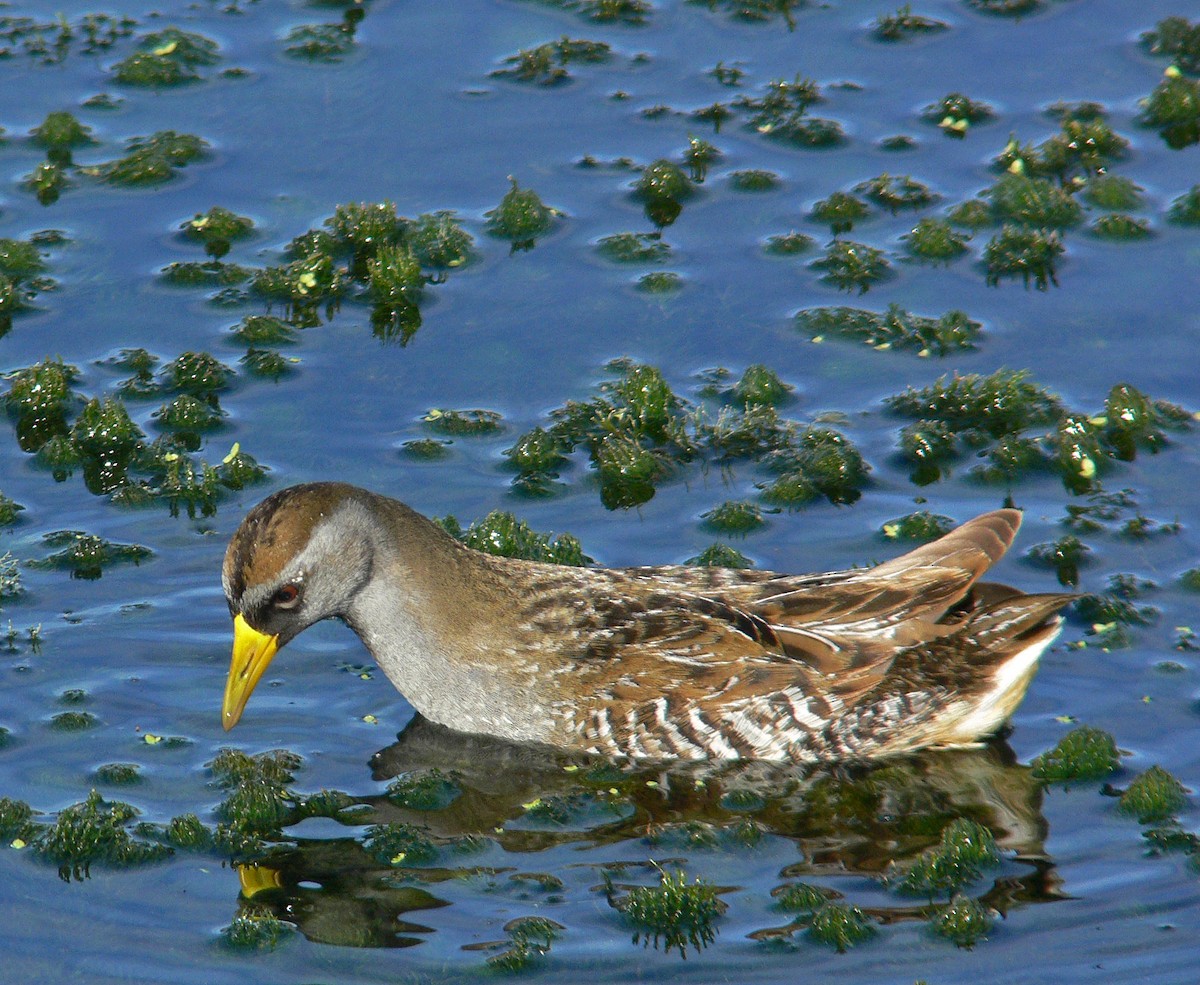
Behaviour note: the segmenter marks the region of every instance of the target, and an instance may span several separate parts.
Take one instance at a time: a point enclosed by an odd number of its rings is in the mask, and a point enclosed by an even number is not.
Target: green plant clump
[[[825,255],[809,265],[824,272],[821,279],[832,284],[839,289],[847,292],[857,288],[859,294],[865,294],[871,286],[884,278],[890,272],[890,265],[882,251],[876,248],[847,240],[835,240],[827,245]]]
[[[934,540],[949,532],[955,526],[952,518],[922,510],[885,522],[881,528],[881,533],[889,539],[925,542]]]
[[[834,946],[840,954],[874,935],[876,929],[859,907],[839,902],[827,902],[813,913],[808,929],[808,935],[817,942]]]
[[[351,7],[342,22],[301,24],[293,27],[283,39],[284,51],[290,57],[312,62],[333,63],[339,62],[354,50],[357,21],[353,15],[362,15],[363,9]]]
[[[1078,225],[1084,216],[1082,208],[1069,193],[1046,179],[1006,172],[987,192],[997,219],[1039,229],[1063,230]]]
[[[737,191],[746,192],[767,192],[777,189],[780,185],[780,180],[777,174],[768,170],[754,169],[745,169],[732,172],[728,175],[731,188]]]
[[[793,231],[785,234],[778,234],[768,237],[764,245],[764,251],[771,255],[780,256],[791,256],[808,251],[814,244],[813,238],[805,234]]]
[[[948,136],[958,138],[965,137],[971,125],[988,121],[995,115],[992,107],[985,102],[973,100],[961,93],[953,92],[924,108],[922,115],[925,120],[936,125]]]
[[[474,239],[463,227],[453,211],[441,210],[431,213],[423,213],[416,218],[407,229],[407,241],[423,267],[439,270],[454,269],[467,265],[473,257]]]
[[[506,77],[521,82],[531,82],[543,85],[556,85],[570,80],[570,73],[567,66],[572,63],[595,64],[610,60],[612,52],[610,46],[604,43],[564,37],[559,40],[545,43],[530,49],[524,49],[505,59],[505,67],[491,72],[493,77]]]
[[[1141,824],[1161,822],[1170,818],[1185,806],[1187,792],[1179,780],[1156,764],[1136,777],[1121,796],[1117,807],[1121,813],[1134,817]]]
[[[906,40],[913,36],[939,33],[949,29],[949,25],[943,21],[912,13],[911,5],[905,4],[897,9],[894,14],[879,16],[872,24],[873,35],[879,40],[893,42]]]
[[[73,114],[65,111],[50,112],[41,124],[29,132],[33,142],[47,149],[53,155],[59,155],[57,161],[69,160],[69,152],[75,148],[93,143],[91,128],[81,124]]]
[[[95,771],[94,775],[97,782],[113,785],[132,785],[140,782],[142,778],[140,772],[141,767],[136,764],[124,763],[112,763],[99,766]]]
[[[835,146],[846,141],[844,130],[837,121],[809,116],[807,112],[809,106],[823,99],[817,82],[797,76],[791,81],[777,79],[768,83],[761,97],[743,96],[734,104],[749,114],[746,125],[760,134],[795,146],[815,148]]]
[[[15,839],[21,839],[27,843],[35,837],[39,827],[33,820],[33,810],[28,803],[6,797],[0,797],[0,841],[9,842]]]
[[[433,408],[421,420],[429,428],[440,433],[457,436],[476,436],[497,433],[502,429],[502,416],[497,412],[482,409],[456,410]]]
[[[685,564],[696,567],[715,567],[737,569],[746,569],[754,567],[754,562],[740,552],[728,545],[715,542],[699,554],[686,560]]]
[[[789,884],[778,888],[771,893],[776,899],[776,907],[787,912],[806,914],[813,913],[839,895],[835,891],[807,883],[800,882]]]
[[[1061,239],[1056,232],[1037,229],[1024,229],[1007,225],[986,244],[983,257],[988,286],[997,286],[1002,279],[1020,277],[1027,289],[1032,279],[1037,290],[1046,290],[1050,284],[1057,286],[1056,262],[1064,251]]]
[[[43,535],[43,541],[47,546],[63,549],[45,558],[26,562],[29,567],[70,571],[72,578],[91,580],[99,578],[104,568],[116,563],[129,562],[136,564],[151,557],[154,553],[149,549],[139,545],[113,543],[96,536],[73,530],[62,530]]]
[[[903,209],[916,209],[928,207],[937,201],[939,196],[922,183],[907,175],[899,176],[884,173],[855,186],[854,190],[894,214]]]
[[[756,504],[745,501],[727,501],[702,514],[705,528],[733,536],[742,536],[761,528],[766,523],[761,510]]]
[[[1119,755],[1114,738],[1108,732],[1088,726],[1081,726],[1067,733],[1053,749],[1036,757],[1031,764],[1031,776],[1047,783],[1064,783],[1104,779],[1120,767]]]
[[[632,942],[658,947],[661,941],[665,953],[677,949],[683,958],[689,945],[698,953],[715,940],[717,929],[714,922],[726,910],[726,904],[719,898],[717,888],[698,879],[689,884],[685,873],[681,871],[673,875],[667,872],[661,873],[661,881],[658,887],[634,887],[620,904],[626,918],[635,928]]]
[[[126,142],[127,153],[125,157],[82,169],[83,173],[96,177],[111,184],[133,186],[162,183],[172,178],[177,170],[204,156],[209,143],[194,135],[177,133],[173,131],[159,131],[147,137],[135,137]]]
[[[32,844],[38,855],[58,865],[62,878],[84,878],[92,864],[98,863],[125,866],[155,862],[171,855],[170,847],[133,840],[126,826],[139,812],[126,803],[105,801],[93,790],[86,800],[63,809],[54,824],[45,827],[36,836]]]
[[[387,798],[398,806],[421,811],[436,811],[445,809],[461,795],[462,790],[452,777],[436,768],[404,774],[394,780],[387,788]]]
[[[229,748],[221,750],[207,766],[227,795],[217,807],[216,815],[225,825],[225,839],[230,847],[249,846],[256,838],[276,836],[281,827],[295,820],[297,799],[289,786],[301,761],[297,754],[276,750],[252,756]]]
[[[1107,214],[1097,218],[1090,227],[1092,233],[1099,238],[1120,241],[1136,241],[1151,237],[1153,233],[1148,220],[1123,214]]]
[[[952,941],[959,947],[970,949],[991,931],[993,924],[993,919],[987,907],[978,901],[962,895],[954,897],[948,905],[937,912],[931,921],[930,925],[934,932]]]
[[[830,336],[857,341],[879,350],[914,350],[921,356],[946,356],[956,351],[973,350],[983,327],[960,310],[951,311],[937,319],[909,313],[893,303],[884,313],[842,306],[813,308],[800,311],[796,316],[797,328],[809,334],[815,341]]]
[[[1200,142],[1200,80],[1187,78],[1176,72],[1169,71],[1148,97],[1140,101],[1141,109],[1141,122],[1145,125],[1157,129],[1166,143],[1175,150]]]
[[[968,236],[955,232],[947,220],[927,217],[920,220],[912,230],[900,238],[906,242],[909,253],[916,259],[935,263],[950,262],[967,252]]]
[[[179,227],[185,238],[202,243],[207,254],[216,259],[220,259],[228,253],[232,243],[249,237],[253,232],[254,224],[252,219],[237,214],[220,206],[214,206],[206,213],[198,213]]]
[[[1200,225],[1200,184],[1196,184],[1187,192],[1173,200],[1168,212],[1168,219],[1172,224],[1187,226],[1195,226]]]
[[[638,290],[650,294],[671,294],[681,289],[683,285],[683,279],[678,273],[667,271],[655,271],[638,277],[637,286]]]
[[[391,823],[371,826],[367,831],[363,846],[364,850],[380,864],[391,866],[420,866],[431,862],[437,857],[437,846],[418,828],[410,824]]]
[[[0,526],[10,526],[16,522],[20,512],[24,511],[25,507],[2,493],[0,493]]]
[[[292,926],[280,920],[267,910],[254,907],[245,907],[221,932],[223,943],[228,948],[241,951],[254,950],[275,950],[292,932]]]
[[[247,346],[264,346],[271,347],[294,344],[297,340],[297,329],[284,320],[268,315],[248,315],[230,331],[230,337]]]
[[[833,235],[837,236],[852,230],[855,223],[867,217],[870,213],[870,207],[858,197],[850,193],[838,191],[833,193],[827,198],[816,202],[808,215],[811,220],[829,225]]]
[[[985,870],[997,866],[1000,860],[999,852],[991,832],[980,824],[965,818],[958,818],[943,830],[940,844],[935,848],[923,853],[896,884],[897,891],[907,895],[934,897],[943,892],[952,894],[964,886],[976,881]]]
[[[1152,31],[1143,33],[1140,40],[1150,53],[1157,55],[1166,55],[1172,58],[1176,66],[1183,71],[1193,75],[1200,74],[1200,21],[1192,23],[1183,17],[1173,16],[1161,20]]]
[[[655,263],[664,262],[671,253],[671,246],[664,241],[659,233],[621,233],[601,238],[597,245],[597,251],[606,258],[619,263]]]
[[[544,204],[535,191],[520,188],[515,179],[510,177],[511,187],[496,208],[485,213],[489,232],[496,236],[513,241],[514,248],[524,248],[532,245],[535,238],[550,229],[556,216],[561,215],[558,211]]]
[[[484,519],[471,524],[465,531],[452,515],[439,521],[446,531],[473,549],[500,556],[583,567],[593,562],[584,552],[579,541],[569,534],[562,534],[552,540],[550,534],[535,533],[524,521],[518,520],[512,513],[492,510]]]
[[[172,818],[164,830],[164,836],[168,844],[176,848],[187,850],[203,850],[212,846],[212,834],[202,823],[196,815],[190,813]]]
[[[786,383],[772,370],[761,364],[752,364],[746,368],[742,376],[729,392],[730,398],[736,403],[744,407],[752,405],[762,405],[775,406],[785,402],[794,389],[792,385]]]
[[[1143,189],[1129,178],[1109,173],[1105,173],[1090,178],[1085,186],[1083,194],[1089,203],[1099,208],[1110,211],[1119,211],[1136,209],[1141,205]]]
[[[139,40],[137,51],[115,65],[113,70],[118,81],[124,84],[142,87],[166,87],[196,80],[201,77],[195,68],[215,64],[219,59],[218,44],[202,35],[171,27],[144,36]]]

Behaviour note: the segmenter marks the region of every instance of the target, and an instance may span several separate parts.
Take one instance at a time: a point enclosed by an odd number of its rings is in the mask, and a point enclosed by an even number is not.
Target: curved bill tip
[[[234,619],[234,637],[230,670],[227,679],[222,710],[222,725],[227,732],[238,722],[253,690],[278,649],[278,636],[269,636],[256,630],[248,624],[242,615],[238,614]]]

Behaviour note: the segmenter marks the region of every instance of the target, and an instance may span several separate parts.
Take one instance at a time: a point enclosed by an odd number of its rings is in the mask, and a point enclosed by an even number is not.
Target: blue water
[[[203,766],[221,746],[292,749],[306,758],[296,789],[381,793],[365,762],[408,724],[412,711],[379,673],[366,681],[338,667],[370,660],[345,628],[321,625],[287,648],[230,737],[218,727],[230,629],[218,576],[225,541],[259,495],[293,482],[336,477],[390,493],[425,513],[470,519],[511,509],[540,531],[571,531],[601,564],[672,563],[693,556],[714,540],[697,518],[722,500],[754,497],[754,468],[684,472],[637,511],[605,511],[583,461],[564,474],[566,492],[547,501],[515,498],[499,452],[567,399],[586,399],[608,360],[625,355],[660,367],[679,393],[692,393],[700,369],[765,363],[798,389],[788,413],[803,420],[836,410],[875,471],[864,497],[851,509],[822,505],[772,517],[766,530],[734,544],[764,569],[819,570],[882,559],[897,550],[876,533],[884,521],[924,505],[959,520],[1000,504],[1005,493],[965,474],[917,490],[894,455],[898,420],[882,412],[883,397],[946,373],[1022,368],[1073,406],[1097,412],[1114,382],[1197,409],[1197,231],[1165,223],[1166,206],[1197,181],[1199,148],[1173,150],[1135,117],[1168,63],[1139,48],[1137,35],[1187,4],[1070,0],[1018,21],[978,14],[962,2],[924,0],[915,11],[949,22],[950,32],[891,46],[871,40],[867,25],[894,5],[846,2],[796,11],[796,23],[747,24],[697,5],[660,2],[644,28],[599,25],[530,2],[378,2],[367,8],[354,53],[337,65],[312,65],[284,57],[280,39],[293,24],[338,19],[334,7],[246,3],[238,16],[209,3],[164,5],[158,18],[123,0],[105,9],[138,17],[143,31],[175,23],[218,40],[223,60],[196,85],[157,93],[118,86],[107,71],[131,46],[46,67],[20,53],[0,63],[0,237],[61,228],[71,242],[48,257],[57,284],[0,339],[0,371],[57,354],[82,369],[81,392],[103,395],[125,374],[95,363],[126,346],[144,346],[165,359],[199,348],[237,365],[225,330],[261,304],[220,310],[199,290],[164,286],[156,271],[202,252],[176,235],[179,223],[216,204],[254,218],[258,233],[229,256],[250,266],[278,262],[281,247],[347,202],[392,200],[402,215],[454,208],[477,239],[478,261],[425,291],[422,328],[405,348],[376,340],[364,305],[349,304],[296,345],[297,374],[275,385],[240,375],[221,403],[231,416],[202,453],[217,462],[235,441],[272,469],[267,485],[228,497],[211,519],[171,518],[164,509],[122,510],[86,493],[79,476],[57,484],[9,439],[0,440],[0,490],[27,507],[17,527],[0,533],[0,553],[40,558],[43,532],[76,528],[154,549],[154,559],[85,582],[57,572],[22,569],[26,593],[0,612],[20,632],[40,623],[45,645],[3,656],[0,719],[13,739],[0,753],[0,792],[52,813],[85,797],[100,763],[140,763],[143,783],[101,792],[136,804],[152,822],[195,811],[209,824],[220,795]],[[599,864],[663,856],[628,829],[616,840],[564,836],[548,847],[496,844],[461,864],[555,874],[566,883],[559,902],[492,889],[483,875],[424,887],[447,906],[408,912],[418,944],[404,948],[335,946],[311,924],[273,953],[230,953],[216,941],[238,909],[238,876],[216,856],[191,856],[66,884],[27,851],[0,851],[0,911],[7,977],[14,981],[373,982],[478,977],[486,955],[462,946],[501,938],[507,920],[540,913],[568,928],[530,974],[552,980],[794,981],[797,976],[869,982],[1195,981],[1198,881],[1184,857],[1148,858],[1138,827],[1092,784],[1022,802],[1015,815],[1034,826],[1024,854],[1047,858],[1058,902],[1018,904],[972,952],[932,937],[920,921],[897,921],[845,956],[797,937],[795,952],[771,949],[746,935],[787,921],[768,907],[785,866],[811,861],[810,877],[880,911],[905,906],[872,878],[889,846],[851,851],[853,824],[824,833],[847,870],[812,862],[813,844],[779,820],[757,849],[669,850],[689,871],[729,890],[716,944],[686,960],[642,947],[596,888]],[[861,298],[837,292],[809,268],[828,232],[804,218],[815,201],[880,173],[911,174],[943,196],[932,215],[986,188],[1009,133],[1035,143],[1055,133],[1052,102],[1101,101],[1132,151],[1114,170],[1141,184],[1155,237],[1126,245],[1069,232],[1057,289],[987,288],[977,257],[991,231],[977,233],[969,256],[945,268],[902,263],[899,238],[916,218],[876,211],[850,237],[893,252],[894,276]],[[1197,626],[1196,603],[1174,580],[1200,556],[1200,441],[1185,431],[1165,451],[1113,469],[1105,488],[1134,488],[1142,511],[1182,532],[1143,541],[1088,534],[1094,556],[1080,587],[1098,592],[1116,571],[1154,580],[1160,616],[1123,650],[1054,648],[1014,720],[1010,744],[1020,764],[1054,745],[1074,719],[1111,731],[1127,754],[1117,787],[1156,762],[1193,788],[1200,780],[1195,659],[1172,648],[1178,626]],[[120,191],[83,179],[45,208],[20,183],[45,155],[22,136],[57,109],[73,109],[101,143],[75,153],[80,164],[114,158],[125,138],[169,128],[204,136],[213,152],[161,188]],[[602,235],[651,229],[625,170],[579,168],[581,157],[677,158],[694,134],[724,153],[665,236],[684,287],[666,298],[634,290],[642,271],[600,260],[593,246]],[[889,302],[931,316],[959,307],[986,326],[978,351],[938,360],[832,342],[814,345],[790,326],[796,309],[845,303],[882,310]],[[719,131],[684,116],[642,117],[650,105],[689,111],[800,73],[820,82],[828,99],[813,112],[842,122],[850,141],[838,150],[802,151],[772,143],[731,120]],[[566,35],[609,42],[617,54],[606,66],[572,65],[572,82],[549,90],[488,77],[510,53]],[[1029,545],[1057,538],[1068,493],[1048,474],[1011,490],[1027,519],[1016,550],[996,575],[1029,590],[1054,590],[1053,573],[1021,562]],[[398,452],[430,407],[487,407],[505,414],[504,434],[456,441],[447,460],[418,465]],[[528,252],[485,234],[483,216],[506,191],[510,174],[566,216]],[[922,107],[955,89],[993,104],[999,118],[954,141],[918,118]],[[101,725],[82,734],[47,728],[65,688],[85,688]],[[326,893],[324,921],[348,939],[364,919],[350,902],[379,889],[354,880],[345,895]],[[970,787],[981,760],[945,767],[952,806],[995,805]],[[793,229],[815,236],[819,247],[796,259],[765,257],[762,240]],[[732,191],[725,175],[751,166],[779,173],[781,189],[760,195]],[[725,89],[704,73],[720,60],[747,72],[741,90]],[[0,8],[41,18],[90,10],[75,2]],[[315,839],[361,835],[308,821],[294,835]],[[113,112],[78,108],[100,90],[124,97]],[[917,138],[914,151],[885,152],[877,142],[900,132]],[[148,747],[145,733],[190,738],[186,748]],[[1003,876],[1030,874],[1013,839]],[[146,431],[156,401],[129,405]],[[1007,766],[1001,783],[1029,786]]]

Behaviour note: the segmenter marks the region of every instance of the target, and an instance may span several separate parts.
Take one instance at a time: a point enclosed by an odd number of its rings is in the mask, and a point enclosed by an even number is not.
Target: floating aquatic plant
[[[570,534],[562,534],[551,540],[552,535],[536,533],[523,521],[518,520],[512,513],[494,510],[483,519],[472,524],[464,530],[452,515],[438,521],[449,533],[472,548],[496,555],[578,566],[590,564],[593,560],[585,554],[579,541]]]
[[[686,873],[682,871],[673,874],[663,871],[657,887],[634,887],[617,905],[635,929],[632,942],[658,948],[661,941],[664,952],[678,950],[681,957],[685,957],[689,945],[698,953],[715,940],[717,929],[714,922],[728,907],[719,897],[717,888],[698,879],[688,884]]]
[[[970,126],[990,120],[995,116],[993,108],[985,102],[974,100],[959,92],[952,92],[936,102],[926,106],[922,112],[922,116],[926,121],[936,124],[947,136],[959,138],[965,137]]]
[[[970,949],[990,932],[994,922],[989,909],[979,901],[962,895],[956,895],[948,905],[938,910],[929,923],[935,933],[950,940],[960,947]]]
[[[655,263],[664,262],[671,253],[671,246],[664,241],[659,233],[621,233],[603,237],[598,241],[597,250],[604,257],[619,263]]]
[[[895,176],[886,172],[855,186],[853,190],[895,214],[902,209],[917,209],[927,207],[937,201],[939,196],[922,183],[907,175]]]
[[[220,206],[214,206],[205,213],[198,213],[191,219],[182,223],[179,227],[185,237],[201,243],[207,254],[216,259],[220,259],[228,253],[232,243],[249,237],[253,233],[254,223],[250,218],[242,216]]]
[[[63,809],[53,824],[39,829],[31,843],[38,855],[59,866],[59,874],[65,879],[86,877],[92,864],[107,864],[125,866],[159,861],[172,853],[168,847],[135,840],[126,827],[140,813],[130,805],[116,801],[106,802],[93,790],[86,800]]]
[[[1120,767],[1119,753],[1112,735],[1102,730],[1088,726],[1080,726],[1067,733],[1053,749],[1036,757],[1031,764],[1031,772],[1034,777],[1047,783],[1064,783],[1104,779]]]
[[[505,67],[491,72],[492,77],[505,77],[521,82],[532,82],[543,85],[555,85],[568,81],[571,77],[567,66],[573,63],[593,64],[608,61],[612,54],[611,47],[605,43],[565,37],[558,40],[520,51],[504,60]]]
[[[826,903],[813,913],[808,928],[808,936],[819,943],[833,945],[840,954],[871,937],[876,933],[874,926],[858,906],[832,901]]]
[[[764,245],[764,250],[769,254],[779,256],[793,256],[811,249],[814,244],[813,238],[805,234],[797,232],[769,236]]]
[[[897,349],[912,350],[923,356],[944,356],[956,351],[973,350],[983,327],[960,311],[951,311],[938,318],[923,317],[906,311],[894,303],[883,313],[848,307],[821,307],[802,310],[795,315],[797,328],[809,334],[815,341],[830,336],[857,341],[879,350]]]
[[[1037,229],[1023,229],[1013,226],[1006,226],[985,245],[983,256],[988,286],[997,286],[1002,279],[1020,277],[1028,289],[1031,279],[1038,290],[1046,290],[1051,283],[1057,286],[1056,265],[1058,258],[1064,251],[1061,239],[1056,232]]]
[[[118,81],[127,85],[156,88],[172,86],[197,80],[201,77],[196,68],[214,65],[219,59],[219,48],[216,42],[200,34],[170,27],[139,38],[137,51],[114,66],[113,70]]]
[[[1141,111],[1141,122],[1146,126],[1157,129],[1165,142],[1175,150],[1200,142],[1200,81],[1183,76],[1178,69],[1168,68],[1163,79],[1148,97],[1140,101]]]
[[[808,216],[814,221],[829,225],[832,233],[837,236],[852,230],[855,223],[867,217],[870,213],[870,207],[858,197],[850,193],[838,191],[833,193],[828,197],[815,203]]]
[[[496,236],[511,240],[515,249],[524,249],[533,245],[535,238],[550,229],[555,218],[562,213],[544,204],[535,192],[529,189],[522,189],[517,183],[515,178],[510,178],[511,186],[497,207],[485,213],[489,232]]]
[[[738,569],[754,568],[754,562],[733,547],[719,543],[714,543],[697,555],[687,559],[684,563],[691,566],[700,567],[714,567]]]
[[[906,242],[909,253],[916,259],[931,262],[948,262],[957,258],[967,251],[968,236],[955,232],[947,220],[926,217],[920,220],[911,230],[900,238]]]
[[[198,136],[166,130],[157,132],[147,137],[136,137],[126,141],[126,157],[80,169],[85,174],[93,176],[112,184],[134,186],[161,183],[173,177],[177,170],[203,157],[209,144]]]
[[[280,920],[267,909],[244,905],[242,911],[225,927],[221,929],[222,942],[228,948],[241,951],[254,950],[274,950],[293,932],[293,928],[288,924]]]
[[[938,846],[922,854],[895,883],[896,890],[907,895],[934,897],[943,893],[952,894],[980,878],[983,872],[998,865],[1000,858],[994,838],[988,829],[970,819],[958,818],[944,829]]]
[[[1185,806],[1187,792],[1179,780],[1156,764],[1135,778],[1121,796],[1117,806],[1119,811],[1135,818],[1141,824],[1161,822],[1171,817]]]
[[[881,526],[881,533],[887,538],[896,540],[925,542],[934,540],[949,532],[955,525],[951,518],[938,514],[933,514],[926,510],[920,510],[886,522]]]
[[[765,192],[777,189],[781,183],[778,175],[772,171],[757,169],[745,169],[728,173],[730,187],[737,191],[748,192]]]
[[[907,40],[913,37],[938,33],[948,30],[949,26],[946,22],[918,14],[914,14],[910,4],[904,4],[892,14],[880,15],[872,24],[872,33],[878,40],[892,42]]]
[[[1200,74],[1200,20],[1192,22],[1183,17],[1173,16],[1160,20],[1153,30],[1143,33],[1141,37],[1142,44],[1151,54],[1168,56],[1179,69],[1193,75]]]
[[[827,245],[825,255],[809,265],[824,272],[821,279],[835,285],[839,290],[848,291],[857,289],[860,294],[865,294],[871,286],[884,278],[890,272],[890,265],[882,251],[867,245],[846,240],[835,240]]]
[[[388,866],[415,866],[426,865],[437,857],[437,846],[428,839],[422,829],[410,824],[389,823],[368,827],[363,845],[364,850],[379,863]]]

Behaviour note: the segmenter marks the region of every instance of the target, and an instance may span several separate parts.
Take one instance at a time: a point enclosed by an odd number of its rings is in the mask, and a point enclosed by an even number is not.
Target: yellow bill
[[[234,636],[231,665],[227,679],[223,705],[222,720],[223,727],[227,731],[237,724],[248,700],[256,685],[278,649],[278,636],[270,636],[253,629],[239,613],[234,619]]]

